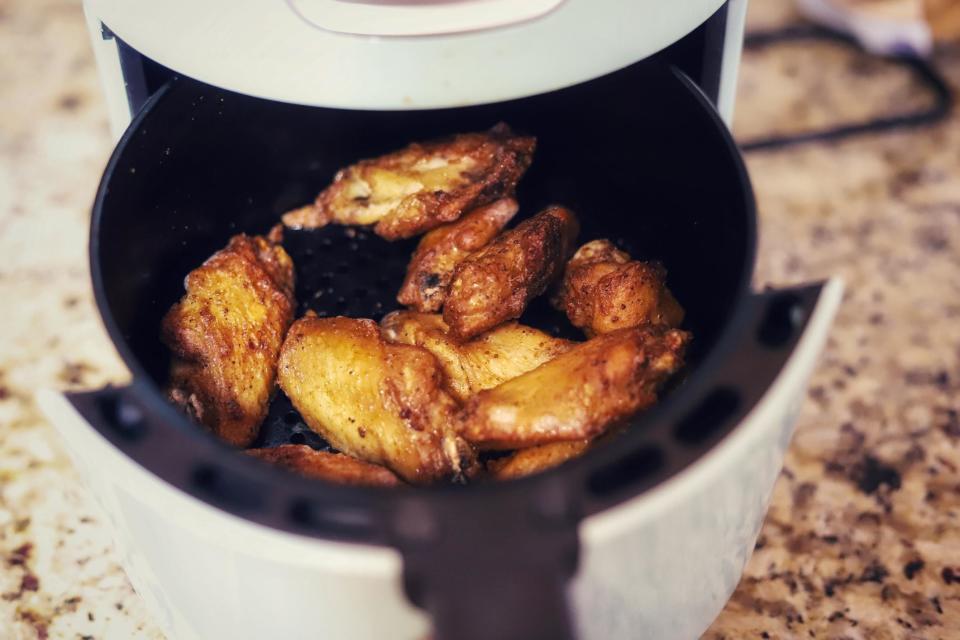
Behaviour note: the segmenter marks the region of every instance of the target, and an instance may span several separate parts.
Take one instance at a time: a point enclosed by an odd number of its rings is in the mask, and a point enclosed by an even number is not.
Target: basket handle
[[[401,504],[395,519],[396,544],[404,556],[404,585],[409,599],[433,618],[433,640],[571,640],[575,637],[566,586],[576,569],[578,550],[577,519],[562,499],[568,493],[550,481],[531,483],[530,490],[512,493],[494,491],[469,497],[460,491],[438,509],[435,502],[429,510],[414,500]]]

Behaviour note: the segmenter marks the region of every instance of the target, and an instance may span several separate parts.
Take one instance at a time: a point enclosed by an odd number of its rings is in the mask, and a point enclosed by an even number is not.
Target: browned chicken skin
[[[421,312],[435,312],[441,309],[456,266],[472,253],[480,249],[494,239],[518,211],[517,202],[511,198],[503,198],[473,211],[454,222],[437,228],[425,235],[420,242],[410,261],[405,279],[396,300]]]
[[[554,306],[565,312],[572,324],[591,336],[645,324],[660,324],[670,327],[678,326],[682,321],[685,312],[665,285],[666,271],[660,264],[632,260],[628,254],[619,250],[609,241],[604,239],[591,241],[583,245],[568,262],[560,289],[553,300]]]
[[[317,228],[332,222],[341,224],[374,225],[375,233],[389,240],[412,237],[457,219],[465,212],[512,194],[519,179],[530,165],[535,147],[535,138],[514,135],[506,125],[501,123],[486,132],[461,134],[440,140],[412,144],[401,150],[372,159],[363,160],[338,172],[332,184],[319,195],[313,207],[305,207],[289,213],[282,218],[286,225],[295,228]]]
[[[459,407],[443,388],[443,374],[437,361],[428,351],[415,346],[389,344],[382,337],[378,326],[374,321],[341,317],[324,319],[309,315],[294,323],[282,348],[279,366],[279,384],[308,425],[338,450],[370,462],[386,466],[411,483],[426,484],[452,478],[469,470],[473,451],[456,435],[453,417]]]
[[[487,465],[487,473],[490,478],[496,480],[508,480],[527,476],[553,468],[567,461],[580,456],[591,446],[592,440],[588,439],[570,440],[534,446],[522,449],[508,456],[490,461]]]
[[[385,337],[392,342],[415,345],[427,349],[437,358],[445,374],[447,388],[453,396],[462,402],[479,391],[495,387],[504,382],[532,370],[573,347],[575,343],[553,337],[539,330],[513,322],[502,325],[471,340],[461,343],[452,338],[448,328],[439,314],[425,314],[408,311],[397,311],[386,316],[381,323]]]
[[[648,326],[622,330],[592,338],[531,371],[472,397],[462,411],[460,433],[465,439],[482,450],[503,450],[595,437],[616,422],[654,404],[659,387],[682,366],[682,355],[690,334],[679,330]]]
[[[246,446],[253,441],[266,414],[275,386],[277,360],[285,334],[292,321],[295,306],[293,264],[284,249],[258,236],[237,235],[232,238],[226,248],[214,254],[201,266],[188,274],[185,280],[186,295],[169,310],[162,323],[162,339],[173,353],[169,390],[170,400],[231,445]]]
[[[317,451],[306,445],[289,444],[271,448],[255,449],[246,450],[247,454],[265,461],[288,469],[306,477],[324,480],[338,484],[368,486],[396,487],[402,484],[395,474],[384,467],[359,460],[345,454]]]
[[[548,208],[500,235],[493,242],[465,259],[456,269],[443,310],[443,316],[455,339],[464,340],[480,334],[506,321],[519,317],[531,299],[541,294],[560,273],[564,262],[572,251],[579,228],[575,215],[566,208],[555,206]]]
[[[528,476],[553,468],[582,455],[588,450],[601,442],[610,440],[623,434],[630,426],[630,417],[628,416],[607,426],[603,432],[596,437],[562,441],[528,447],[517,450],[507,455],[488,461],[486,465],[487,477],[497,480],[505,480]]]

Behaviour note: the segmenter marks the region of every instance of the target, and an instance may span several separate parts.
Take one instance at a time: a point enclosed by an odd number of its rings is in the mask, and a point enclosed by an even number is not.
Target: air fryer
[[[699,27],[653,57],[572,86],[527,97],[451,108],[347,109],[299,105],[237,93],[177,73],[132,48],[104,24],[101,37],[116,39],[132,119],[110,160],[95,200],[90,245],[93,286],[104,324],[133,378],[128,386],[68,396],[68,406],[49,396],[45,405],[114,521],[132,579],[168,631],[191,637],[257,637],[299,615],[312,622],[295,626],[297,637],[405,637],[457,638],[690,637],[701,632],[732,591],[758,530],[802,391],[838,302],[839,284],[755,293],[750,285],[756,250],[756,215],[750,183],[739,152],[714,104],[722,92],[720,59],[730,4],[724,4]],[[170,356],[159,340],[160,318],[183,293],[183,277],[237,233],[266,233],[286,210],[310,201],[340,167],[424,139],[487,128],[500,121],[539,140],[534,163],[517,190],[521,219],[554,202],[573,208],[583,225],[578,242],[609,237],[632,255],[666,264],[671,289],[687,311],[684,325],[694,336],[683,375],[666,390],[659,405],[634,417],[624,434],[551,471],[509,482],[392,490],[341,486],[303,478],[248,457],[213,438],[168,403],[164,391]],[[415,240],[389,243],[367,231],[331,226],[317,230],[287,231],[283,241],[296,266],[298,313],[379,318],[398,307],[395,297]],[[303,443],[325,448],[281,393],[276,394],[257,446]],[[575,335],[565,318],[540,301],[520,320],[565,338]],[[710,578],[681,577],[695,560]],[[253,548],[236,546],[244,539],[276,542]],[[314,602],[315,615],[300,612],[294,602]],[[329,574],[323,561],[305,558],[330,553]],[[303,549],[303,567],[288,549]],[[179,572],[197,572],[197,586]]]

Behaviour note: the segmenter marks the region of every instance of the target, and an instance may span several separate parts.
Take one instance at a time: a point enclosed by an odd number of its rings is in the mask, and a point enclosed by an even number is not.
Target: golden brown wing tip
[[[692,340],[693,336],[691,332],[681,329],[675,328],[667,328],[662,325],[655,325],[644,328],[654,335],[662,332],[663,340],[665,346],[672,351],[682,352],[689,344]]]
[[[568,207],[559,204],[555,204],[547,207],[537,215],[549,215],[559,220],[564,228],[565,252],[564,259],[568,258],[574,252],[576,245],[576,240],[579,235],[581,228],[580,222],[576,213]],[[564,269],[561,267],[558,275],[562,275]]]
[[[544,208],[540,213],[552,215],[561,218],[565,221],[571,221],[577,223],[579,226],[579,220],[575,212],[570,208],[561,204],[553,204]]]
[[[276,447],[245,450],[245,454],[284,468],[305,477],[323,480],[338,484],[361,486],[397,487],[404,484],[393,472],[382,466],[366,462],[345,454],[314,450],[307,445],[286,444]]]
[[[330,222],[330,218],[323,208],[315,202],[292,210],[282,215],[281,219],[283,225],[294,230],[305,229],[314,229],[324,227]]]
[[[590,439],[578,439],[569,441],[561,441],[518,450],[506,456],[489,461],[485,467],[490,480],[502,481],[521,478],[543,472],[561,465],[568,461],[581,456],[591,447],[594,440]]]
[[[282,224],[276,224],[271,228],[266,237],[269,242],[275,245],[279,245],[283,243],[284,225]]]

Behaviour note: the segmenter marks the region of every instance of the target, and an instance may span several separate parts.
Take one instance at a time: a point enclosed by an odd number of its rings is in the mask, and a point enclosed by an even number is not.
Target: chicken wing
[[[456,435],[453,420],[458,405],[442,387],[443,373],[434,356],[422,348],[385,342],[376,323],[370,320],[339,317],[324,319],[309,315],[294,323],[282,348],[279,365],[279,383],[309,427],[321,435],[336,449],[372,463],[384,465],[412,484],[425,484],[451,478],[468,471],[473,451]]]
[[[451,337],[449,329],[439,314],[425,314],[407,311],[397,311],[386,316],[381,323],[385,337],[392,342],[413,345],[424,348],[436,357],[446,377],[447,388],[453,396],[462,402],[479,391],[492,388],[535,368],[572,348],[575,343],[553,337],[539,330],[513,322],[502,325],[469,341],[461,343]]]
[[[518,451],[505,457],[490,461],[487,465],[488,476],[495,480],[508,480],[527,476],[553,468],[584,453],[592,443],[592,439],[579,439],[570,441],[563,441],[529,447]]]
[[[567,265],[561,287],[553,300],[553,305],[566,313],[572,324],[591,336],[646,324],[660,324],[670,327],[678,326],[682,321],[685,312],[665,285],[666,271],[661,264],[632,260],[628,254],[619,250],[606,239],[587,242],[576,252]]]
[[[481,450],[504,450],[595,437],[615,422],[653,404],[659,387],[682,366],[682,354],[690,335],[680,330],[648,326],[617,331],[593,338],[529,372],[491,389],[479,392],[468,401],[461,416],[460,434]]]
[[[293,263],[284,249],[258,236],[237,235],[232,238],[226,248],[216,253],[201,266],[188,274],[185,280],[186,295],[169,310],[162,323],[161,338],[173,353],[168,395],[173,402],[228,443],[245,447],[253,441],[266,414],[275,386],[277,360],[284,336],[292,321],[295,306]]]
[[[374,232],[389,240],[412,237],[459,218],[464,212],[512,194],[519,179],[530,165],[535,147],[535,138],[516,135],[502,122],[485,133],[469,133],[424,143],[414,143],[403,149],[374,159],[363,160],[337,173],[332,184],[319,195],[313,207],[299,209],[284,216],[284,224],[296,228],[315,228],[330,223],[365,225],[375,224]]]
[[[425,235],[420,242],[409,263],[406,276],[397,298],[400,303],[422,312],[436,312],[442,308],[455,267],[469,255],[486,245],[502,230],[518,211],[517,202],[511,198],[504,198],[476,209],[455,222],[437,228]]]
[[[265,461],[288,469],[306,477],[324,480],[338,484],[353,485],[394,487],[402,484],[395,474],[384,467],[365,462],[344,454],[318,451],[307,445],[288,444],[277,447],[247,450],[245,453]]]
[[[513,229],[503,233],[487,246],[466,258],[456,269],[443,310],[443,316],[455,339],[465,340],[521,315],[530,300],[543,292],[560,273],[564,262],[572,251],[579,225],[575,215],[569,210],[562,207],[552,206],[523,222]]]

